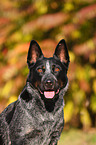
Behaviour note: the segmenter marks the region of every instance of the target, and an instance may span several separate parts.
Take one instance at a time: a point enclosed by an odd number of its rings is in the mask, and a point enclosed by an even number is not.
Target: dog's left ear
[[[43,54],[39,45],[35,40],[32,40],[30,43],[28,54],[27,59],[28,66],[31,67],[29,66],[33,64],[36,63],[37,60],[43,57]]]
[[[69,61],[69,56],[67,47],[66,43],[64,39],[62,39],[58,44],[55,50],[55,52],[53,56],[56,58],[59,58],[60,61],[65,64],[67,68],[68,68],[70,60]]]

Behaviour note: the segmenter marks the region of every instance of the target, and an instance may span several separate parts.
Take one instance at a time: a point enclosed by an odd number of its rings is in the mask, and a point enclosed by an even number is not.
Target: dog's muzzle
[[[47,75],[43,76],[41,83],[41,87],[42,85],[41,90],[42,90],[41,93],[46,97],[44,98],[51,99],[56,95],[54,94],[57,94],[59,92],[58,89],[59,91],[58,86],[57,80],[53,74],[45,74]]]

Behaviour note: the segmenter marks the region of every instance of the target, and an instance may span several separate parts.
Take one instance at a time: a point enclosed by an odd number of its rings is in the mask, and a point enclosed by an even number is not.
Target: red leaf
[[[96,38],[95,36],[92,40],[91,38],[91,42],[94,44],[92,46],[88,44],[90,43],[88,41],[80,45],[75,45],[73,49],[76,55],[86,55],[87,54],[89,56],[91,52],[95,52],[96,42]]]
[[[47,30],[55,27],[61,24],[67,20],[68,19],[68,15],[61,12],[53,14],[50,14],[44,15],[38,18],[37,19],[27,23],[27,24],[24,25],[23,30],[23,31],[27,33],[30,32],[34,31],[34,29],[43,29]]]
[[[79,12],[78,11],[74,19],[75,22],[81,24],[87,19],[91,19],[95,17],[96,17],[96,4],[93,4],[93,5],[82,8]]]

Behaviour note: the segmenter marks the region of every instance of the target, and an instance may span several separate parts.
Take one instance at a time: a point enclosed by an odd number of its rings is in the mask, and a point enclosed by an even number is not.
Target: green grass
[[[92,132],[94,131],[85,132],[81,130],[72,129],[68,131],[64,131],[61,136],[59,141],[58,145],[96,145],[96,131]]]

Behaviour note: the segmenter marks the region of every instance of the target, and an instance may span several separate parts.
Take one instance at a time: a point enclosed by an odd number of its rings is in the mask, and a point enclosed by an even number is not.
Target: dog
[[[29,73],[27,79],[26,84],[24,88],[18,98],[18,100],[9,105],[1,114],[0,117],[0,144],[3,145],[56,145],[59,139],[64,126],[64,121],[63,108],[64,104],[63,97],[68,87],[68,82],[67,73],[70,60],[69,61],[69,56],[68,51],[65,40],[63,39],[57,44],[53,57],[48,58],[44,57],[44,56],[40,47],[38,43],[34,40],[31,41],[30,44],[28,52],[27,61],[29,69]]]

